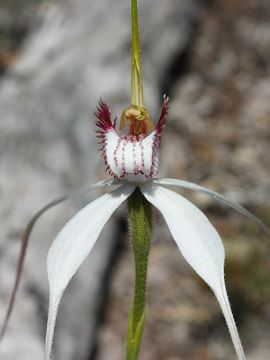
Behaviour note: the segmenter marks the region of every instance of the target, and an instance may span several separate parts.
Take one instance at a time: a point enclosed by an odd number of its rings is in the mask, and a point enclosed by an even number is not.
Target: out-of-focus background
[[[129,0],[0,0],[0,293],[0,314],[2,319],[13,281],[20,236],[24,226],[34,212],[56,195],[106,177],[103,163],[97,155],[92,113],[100,96],[110,104],[113,113],[118,114],[129,104],[130,40]],[[270,225],[270,160],[269,151],[270,127],[270,2],[266,0],[147,0],[139,1],[142,51],[146,100],[153,117],[157,116],[164,91],[171,97],[171,111],[162,143],[160,175],[192,181],[219,191],[247,208]],[[146,324],[140,360],[226,360],[236,358],[219,306],[211,292],[182,259],[160,215],[155,213],[155,228],[149,268]],[[122,207],[106,227],[93,252],[69,286],[61,304],[55,340],[55,358],[61,360],[118,360],[123,357],[127,315],[133,292],[133,262],[128,232],[126,208]],[[270,241],[254,223],[202,195],[183,192],[207,214],[222,235],[226,250],[226,281],[233,310],[248,360],[270,360]],[[42,360],[48,296],[46,273],[46,254],[54,236],[76,210],[98,195],[97,191],[91,196],[61,205],[43,217],[32,236],[22,284],[8,333],[0,349],[0,360]]]

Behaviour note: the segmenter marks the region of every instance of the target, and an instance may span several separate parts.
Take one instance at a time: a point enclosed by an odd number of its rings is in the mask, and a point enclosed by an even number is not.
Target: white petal
[[[45,359],[49,360],[51,352],[55,324],[59,302],[66,287],[73,276],[91,251],[99,235],[105,224],[111,216],[114,211],[121,205],[134,190],[134,186],[129,185],[125,185],[117,189],[100,197],[86,206],[71,219],[63,228],[54,241],[49,251],[47,262],[50,293],[50,298],[49,313],[47,327],[45,354]]]
[[[157,184],[164,185],[173,186],[177,186],[191,190],[200,192],[212,197],[218,201],[232,208],[242,214],[253,220],[268,234],[270,234],[270,229],[258,218],[251,213],[246,209],[240,205],[223,196],[223,195],[209,189],[193,183],[182,180],[166,178],[162,178],[164,179],[154,179],[153,182]]]
[[[171,233],[185,259],[210,287],[215,294],[219,302],[229,329],[235,349],[239,359],[244,360],[245,358],[238,332],[234,321],[225,287],[224,276],[224,250],[222,242],[217,232],[203,213],[190,202],[183,197],[174,192],[159,186],[152,185],[150,182],[140,186],[141,190],[148,201],[154,205],[163,215]]]

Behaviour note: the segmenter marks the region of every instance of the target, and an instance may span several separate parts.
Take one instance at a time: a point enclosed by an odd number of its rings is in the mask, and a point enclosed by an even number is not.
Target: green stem
[[[144,325],[145,315],[145,296],[147,273],[148,261],[152,231],[152,213],[151,206],[147,200],[144,197],[138,187],[131,196],[128,203],[129,207],[131,233],[135,263],[135,290],[133,304],[129,312],[128,327],[128,333],[126,343],[126,355],[125,360],[136,360],[138,357]]]
[[[142,71],[140,53],[140,43],[139,34],[138,19],[137,0],[131,0],[131,6],[132,28],[132,62],[131,85],[131,104],[140,107],[144,107],[143,83],[142,78]]]

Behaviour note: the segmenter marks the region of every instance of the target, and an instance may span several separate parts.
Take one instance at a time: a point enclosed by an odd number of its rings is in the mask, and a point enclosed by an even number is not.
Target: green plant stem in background
[[[144,325],[145,315],[145,296],[147,273],[148,261],[150,246],[152,235],[152,211],[150,203],[145,199],[139,189],[137,188],[128,200],[130,220],[131,234],[135,263],[135,290],[133,304],[129,313],[128,324],[128,332],[126,342],[126,355],[125,360],[136,360],[138,357]]]
[[[140,45],[139,34],[138,19],[137,0],[131,0],[131,6],[132,28],[132,61],[131,84],[131,104],[140,107],[144,107],[143,83],[142,78],[142,71],[140,53]]]

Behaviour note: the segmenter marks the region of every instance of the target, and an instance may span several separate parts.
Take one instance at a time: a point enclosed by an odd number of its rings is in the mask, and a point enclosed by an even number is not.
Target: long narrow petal
[[[56,198],[48,203],[43,207],[31,218],[24,231],[22,237],[21,241],[21,245],[18,259],[16,272],[14,284],[12,290],[10,297],[5,315],[3,324],[1,328],[0,335],[0,344],[5,334],[14,305],[16,299],[17,291],[19,286],[23,268],[25,258],[30,236],[34,226],[39,218],[46,212],[53,207],[69,199],[79,196],[97,188],[108,186],[119,185],[119,181],[113,180],[105,180],[92,185],[87,186]]]
[[[49,251],[47,263],[50,292],[50,297],[49,314],[47,328],[45,354],[45,359],[49,360],[51,352],[53,336],[59,302],[66,287],[73,276],[91,251],[102,229],[113,213],[127,198],[133,191],[135,187],[131,185],[123,185],[123,186],[111,192],[101,196],[86,206],[71,219],[63,228],[54,241]]]
[[[141,186],[141,190],[148,201],[154,205],[163,215],[171,233],[185,259],[209,286],[215,294],[219,302],[229,329],[236,352],[239,360],[244,360],[245,356],[231,310],[225,286],[224,277],[224,250],[222,242],[217,232],[203,213],[190,202],[183,197],[172,191],[162,187],[147,183]]]
[[[255,216],[242,206],[234,202],[220,194],[214,191],[196,184],[182,180],[166,178],[161,178],[163,179],[153,179],[154,183],[162,185],[175,186],[177,186],[191,190],[196,191],[203,193],[212,197],[218,201],[232,208],[242,214],[255,221],[269,236],[270,234],[270,230],[259,218]]]

